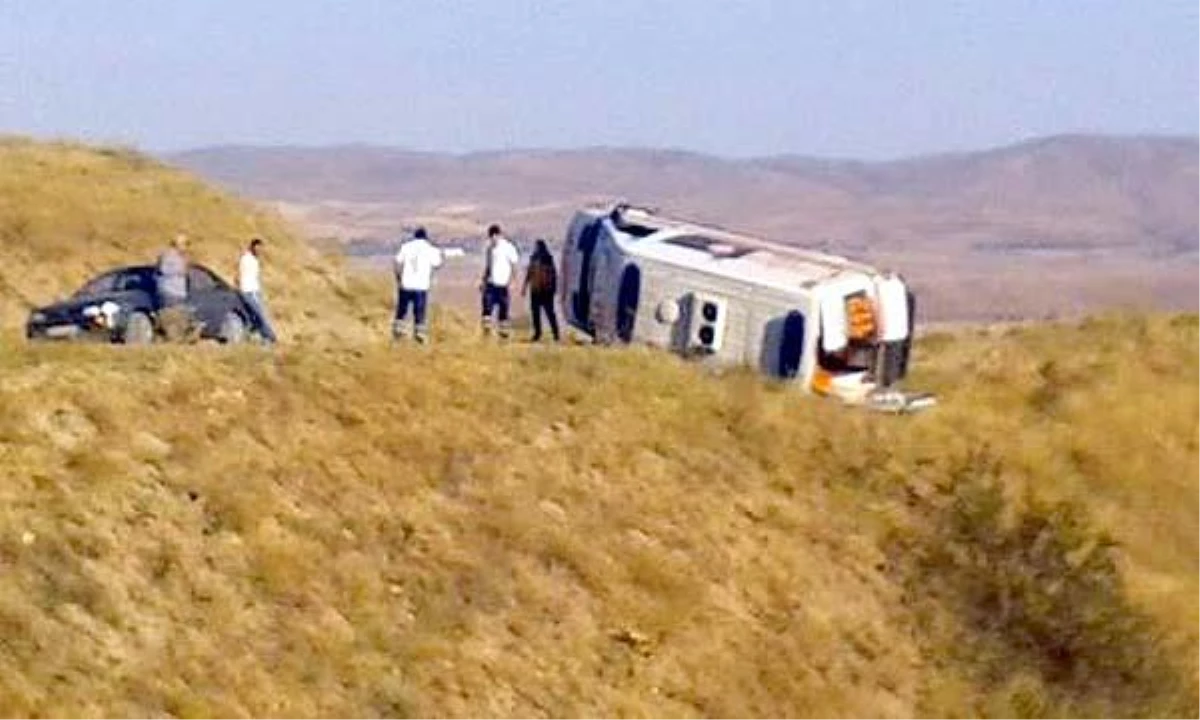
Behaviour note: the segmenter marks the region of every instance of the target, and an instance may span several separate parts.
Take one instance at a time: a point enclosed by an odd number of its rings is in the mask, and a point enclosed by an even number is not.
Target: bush
[[[928,505],[927,525],[893,535],[892,550],[900,552],[909,602],[935,604],[955,618],[959,626],[946,640],[955,653],[970,653],[969,661],[982,669],[984,688],[1022,687],[1019,695],[1011,698],[1006,712],[1025,714],[1035,707],[1059,713],[1129,716],[1158,715],[1197,716],[1196,698],[1189,695],[1180,670],[1165,659],[1172,655],[1155,623],[1128,600],[1119,568],[1116,543],[1107,534],[1094,530],[1083,508],[1074,502],[1045,500],[1030,490],[1008,494],[1000,463],[987,452],[974,452],[959,463]],[[1049,697],[1032,702],[1026,675],[1033,672]]]

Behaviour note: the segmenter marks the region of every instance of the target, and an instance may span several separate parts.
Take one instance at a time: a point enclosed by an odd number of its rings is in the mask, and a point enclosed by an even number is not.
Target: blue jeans
[[[498,314],[498,321],[502,326],[508,323],[509,317],[510,296],[508,287],[495,285],[488,283],[483,290],[482,299],[482,317],[485,323],[489,323],[494,312]]]
[[[272,344],[276,342],[277,338],[269,320],[264,300],[261,292],[244,292],[242,294],[247,304],[255,316],[253,320],[258,327],[260,333],[266,342]]]
[[[407,290],[402,288],[397,291],[397,300],[393,324],[393,337],[400,337],[403,332],[403,325],[410,307],[412,308],[415,334],[418,340],[424,339],[427,330],[426,318],[428,291],[420,290]]]

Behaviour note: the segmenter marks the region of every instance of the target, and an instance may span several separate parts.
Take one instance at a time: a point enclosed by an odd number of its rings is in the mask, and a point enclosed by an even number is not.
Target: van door
[[[594,326],[591,315],[592,299],[595,271],[595,255],[597,243],[600,235],[602,221],[597,219],[588,223],[578,234],[574,248],[568,250],[571,261],[568,267],[566,307],[572,324],[590,334],[594,332]]]

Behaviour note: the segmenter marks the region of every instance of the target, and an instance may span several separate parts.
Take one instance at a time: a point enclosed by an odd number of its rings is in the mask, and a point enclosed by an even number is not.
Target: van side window
[[[797,311],[791,311],[785,318],[782,336],[780,342],[778,369],[779,376],[783,378],[795,378],[799,372],[803,355],[806,326],[804,314]]]
[[[601,221],[597,220],[591,223],[582,231],[578,243],[578,249],[581,255],[578,279],[578,288],[572,300],[573,304],[574,315],[581,325],[587,328],[591,327],[590,309],[594,269],[593,265],[595,249],[601,228]]]
[[[619,289],[617,305],[617,335],[625,343],[631,342],[633,338],[640,296],[641,278],[641,272],[636,264],[628,264],[623,272]]]

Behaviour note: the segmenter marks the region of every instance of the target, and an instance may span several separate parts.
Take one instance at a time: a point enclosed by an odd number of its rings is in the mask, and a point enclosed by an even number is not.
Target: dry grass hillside
[[[192,240],[191,256],[232,282],[238,256],[250,237],[258,235],[268,239],[266,283],[274,312],[295,338],[336,333],[352,338],[357,331],[357,289],[340,272],[337,262],[321,256],[277,217],[133,150],[0,138],[0,280],[0,322],[8,332],[22,324],[30,307],[53,301],[77,289],[89,277],[113,266],[152,262],[176,233],[186,232]]]
[[[1188,315],[929,336],[919,346],[915,384],[941,393],[943,406],[912,418],[869,415],[768,385],[746,373],[715,377],[655,351],[481,344],[463,322],[439,316],[434,346],[388,348],[384,343],[264,352],[255,348],[0,346],[0,713],[10,715],[893,716],[1196,716],[1197,709],[1197,320]]]
[[[939,392],[942,406],[912,418],[872,415],[797,394],[740,371],[717,375],[653,350],[483,343],[470,322],[438,309],[432,346],[391,346],[365,333],[386,327],[386,293],[338,275],[267,217],[134,154],[11,142],[0,165],[5,323],[17,301],[71,285],[100,264],[151,252],[183,219],[218,266],[250,231],[271,236],[291,283],[277,291],[282,347],[28,345],[8,326],[0,346],[0,716],[1197,716],[1199,592],[1197,316],[1111,316],[1074,323],[926,335],[915,348],[913,387]]]

